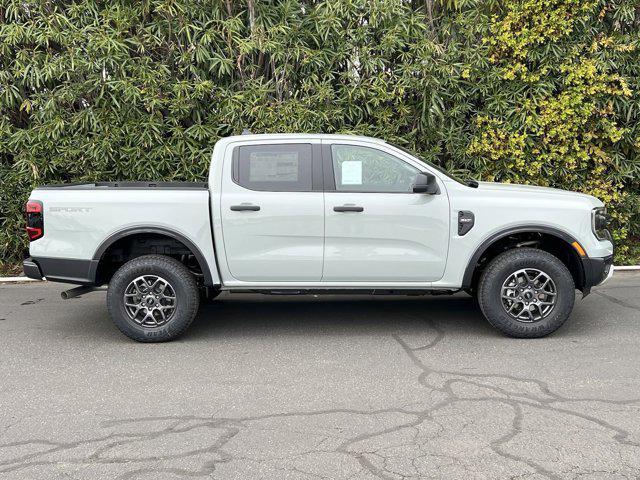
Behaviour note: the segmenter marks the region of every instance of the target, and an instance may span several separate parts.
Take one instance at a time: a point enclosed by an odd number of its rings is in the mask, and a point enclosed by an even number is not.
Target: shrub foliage
[[[607,203],[614,216],[613,232],[619,246],[616,262],[636,261],[638,255],[640,167],[640,64],[639,60],[640,12],[637,0],[215,0],[61,1],[0,0],[0,259],[19,260],[25,246],[21,210],[30,190],[36,185],[66,181],[125,180],[201,180],[205,178],[212,146],[219,137],[240,132],[245,126],[256,132],[336,132],[372,135],[404,144],[450,170],[488,180],[546,185],[591,193]]]

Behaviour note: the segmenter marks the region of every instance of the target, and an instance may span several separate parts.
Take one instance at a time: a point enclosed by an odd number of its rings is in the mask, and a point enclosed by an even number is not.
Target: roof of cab
[[[220,141],[257,140],[263,140],[284,139],[293,140],[297,139],[304,140],[316,139],[347,140],[359,140],[373,143],[386,144],[386,141],[378,138],[364,136],[352,135],[328,134],[289,133],[280,133],[276,134],[244,134],[225,137],[220,139]]]

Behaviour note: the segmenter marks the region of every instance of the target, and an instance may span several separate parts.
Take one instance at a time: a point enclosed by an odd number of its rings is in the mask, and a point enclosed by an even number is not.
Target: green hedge
[[[618,263],[638,261],[640,166],[640,64],[639,60],[640,16],[637,1],[531,0],[331,0],[324,2],[297,0],[52,1],[0,0],[0,260],[18,261],[26,245],[22,229],[22,206],[33,186],[51,182],[133,179],[204,180],[212,147],[218,138],[249,128],[255,132],[336,132],[372,135],[405,144],[446,168],[486,180],[540,184],[592,193],[607,203],[613,211]]]

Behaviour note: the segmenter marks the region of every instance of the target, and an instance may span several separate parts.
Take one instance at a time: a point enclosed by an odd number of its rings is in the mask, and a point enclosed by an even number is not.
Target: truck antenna
[[[252,133],[249,129],[245,128],[242,131],[242,135],[251,135]]]

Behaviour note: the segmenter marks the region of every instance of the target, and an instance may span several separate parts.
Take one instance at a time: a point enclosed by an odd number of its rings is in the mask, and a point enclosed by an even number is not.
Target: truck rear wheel
[[[194,277],[185,265],[170,257],[159,255],[146,255],[131,260],[118,269],[110,281],[107,296],[107,305],[110,316],[121,332],[134,340],[141,342],[161,342],[175,339],[184,332],[192,322],[197,312],[199,304],[199,291]]]
[[[570,315],[575,301],[575,285],[571,274],[567,268],[558,258],[547,252],[531,248],[520,248],[504,252],[492,260],[482,275],[478,287],[478,301],[481,309],[490,324],[509,336],[520,338],[536,338],[545,336],[560,328]]]

